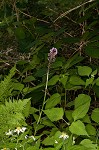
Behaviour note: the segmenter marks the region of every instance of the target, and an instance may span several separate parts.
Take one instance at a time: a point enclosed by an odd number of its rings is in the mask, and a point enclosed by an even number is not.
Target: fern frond
[[[5,102],[5,98],[6,100],[10,95],[11,97],[11,93],[13,89],[12,86],[12,79],[10,79],[14,76],[16,68],[15,65],[10,71],[9,75],[3,79],[5,80],[3,81],[1,81],[0,86],[0,102],[4,103]]]
[[[3,104],[4,105],[0,105],[0,137],[4,135],[4,133],[10,129],[12,129],[18,126],[22,126],[22,125],[26,126],[25,120],[24,111],[27,106],[28,103],[30,100],[31,99],[23,99],[25,100],[20,100],[16,101],[16,100],[11,101],[11,99],[8,103],[6,100],[5,105]],[[28,105],[29,108],[31,106],[29,105]]]

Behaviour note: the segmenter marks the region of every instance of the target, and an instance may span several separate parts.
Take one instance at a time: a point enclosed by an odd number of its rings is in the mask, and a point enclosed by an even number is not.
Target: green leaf
[[[32,76],[28,76],[22,81],[25,82],[30,82],[35,80],[36,79]]]
[[[76,85],[85,85],[85,83],[80,77],[76,76],[71,76],[69,82],[71,83],[69,84]]]
[[[54,142],[54,137],[49,137],[49,136],[43,140],[42,144],[47,145],[53,145],[55,141]]]
[[[86,126],[86,130],[89,135],[94,135],[95,137],[96,133],[96,129],[90,124],[87,124]]]
[[[59,78],[59,75],[57,75],[53,76],[50,80],[49,79],[48,86],[53,85],[54,85],[58,82]]]
[[[79,120],[75,121],[77,122],[73,122],[69,128],[70,132],[77,135],[87,135],[88,137],[88,133],[86,131],[84,124]]]
[[[70,110],[66,110],[68,111],[65,111],[66,118],[70,121],[68,122],[72,122],[73,121],[72,112],[74,111]]]
[[[92,77],[88,79],[86,79],[86,82],[85,87],[86,87],[91,84],[93,83],[94,78]]]
[[[23,29],[24,28],[19,27],[15,29],[15,33],[16,37],[20,40],[20,39],[24,39],[25,37],[25,33]]]
[[[89,149],[87,150],[97,150],[97,144],[93,144],[93,141],[92,141],[88,139],[84,139],[84,140],[80,142],[80,144],[87,148]]]
[[[63,113],[64,115],[63,108],[53,108],[51,109],[44,110],[44,112],[51,121],[57,121],[63,118]]]
[[[85,53],[91,57],[95,58],[99,58],[99,43],[97,42],[92,42],[94,43],[89,43],[85,48]]]
[[[86,123],[91,123],[90,117],[89,117],[87,113],[83,118],[82,121]]]
[[[61,96],[57,93],[53,94],[47,101],[46,104],[45,109],[49,109],[55,106],[59,103],[60,103],[61,99]]]
[[[84,117],[88,111],[88,110],[90,106],[90,102],[91,100],[90,96],[84,94],[80,94],[75,100],[75,110],[73,111],[72,116],[74,119],[75,122],[77,119],[80,119]]]
[[[99,86],[99,76],[96,80],[96,85]]]
[[[91,99],[89,95],[83,94],[79,94],[78,97],[76,97],[74,105],[75,105],[75,109],[85,104],[86,103],[91,101]]]
[[[81,76],[89,76],[91,74],[92,70],[90,67],[86,66],[78,66],[78,74]]]
[[[61,78],[59,80],[63,85],[65,89],[66,82],[67,84],[68,76],[64,75],[61,75]]]
[[[99,124],[99,108],[95,108],[92,112],[91,119],[92,117],[92,120]]]
[[[38,150],[35,146],[31,146],[26,149],[27,150]]]
[[[24,84],[18,83],[13,83],[13,89],[16,90],[22,91],[23,87],[24,89]]]
[[[68,150],[88,150],[84,148],[86,147],[79,145],[75,145],[71,146]]]

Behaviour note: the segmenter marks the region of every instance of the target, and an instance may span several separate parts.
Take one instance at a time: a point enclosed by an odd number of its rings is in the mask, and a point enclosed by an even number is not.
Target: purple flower
[[[48,60],[50,63],[55,61],[55,57],[57,54],[58,53],[56,48],[52,47],[54,48],[50,49],[50,53],[48,53]]]

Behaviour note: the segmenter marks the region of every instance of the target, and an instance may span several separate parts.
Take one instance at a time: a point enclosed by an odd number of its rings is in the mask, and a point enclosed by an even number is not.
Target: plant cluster
[[[1,8],[0,26],[1,28],[0,35],[2,39],[1,47],[2,47],[0,64],[1,62],[0,89],[0,149],[3,150],[98,150],[99,148],[99,93],[99,49],[98,6],[99,2],[96,0],[92,0],[86,1],[82,0],[73,2],[74,1],[65,1],[59,0],[55,1],[43,0],[20,0],[8,0],[0,2]],[[16,55],[16,49],[18,49],[20,53]],[[18,58],[21,53],[22,57]],[[11,67],[13,63],[15,67]],[[13,42],[9,41],[13,39]],[[4,42],[7,42],[6,46]],[[12,53],[14,56],[12,59]]]

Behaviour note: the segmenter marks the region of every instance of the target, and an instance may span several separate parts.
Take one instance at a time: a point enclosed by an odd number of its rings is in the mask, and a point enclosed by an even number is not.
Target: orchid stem
[[[49,73],[50,67],[50,63],[49,61],[47,72],[46,78],[46,82],[45,91],[44,98],[41,110],[39,116],[37,123],[37,127],[36,127],[34,135],[36,134],[38,125],[40,122],[43,111],[46,99],[47,91],[48,83]]]

